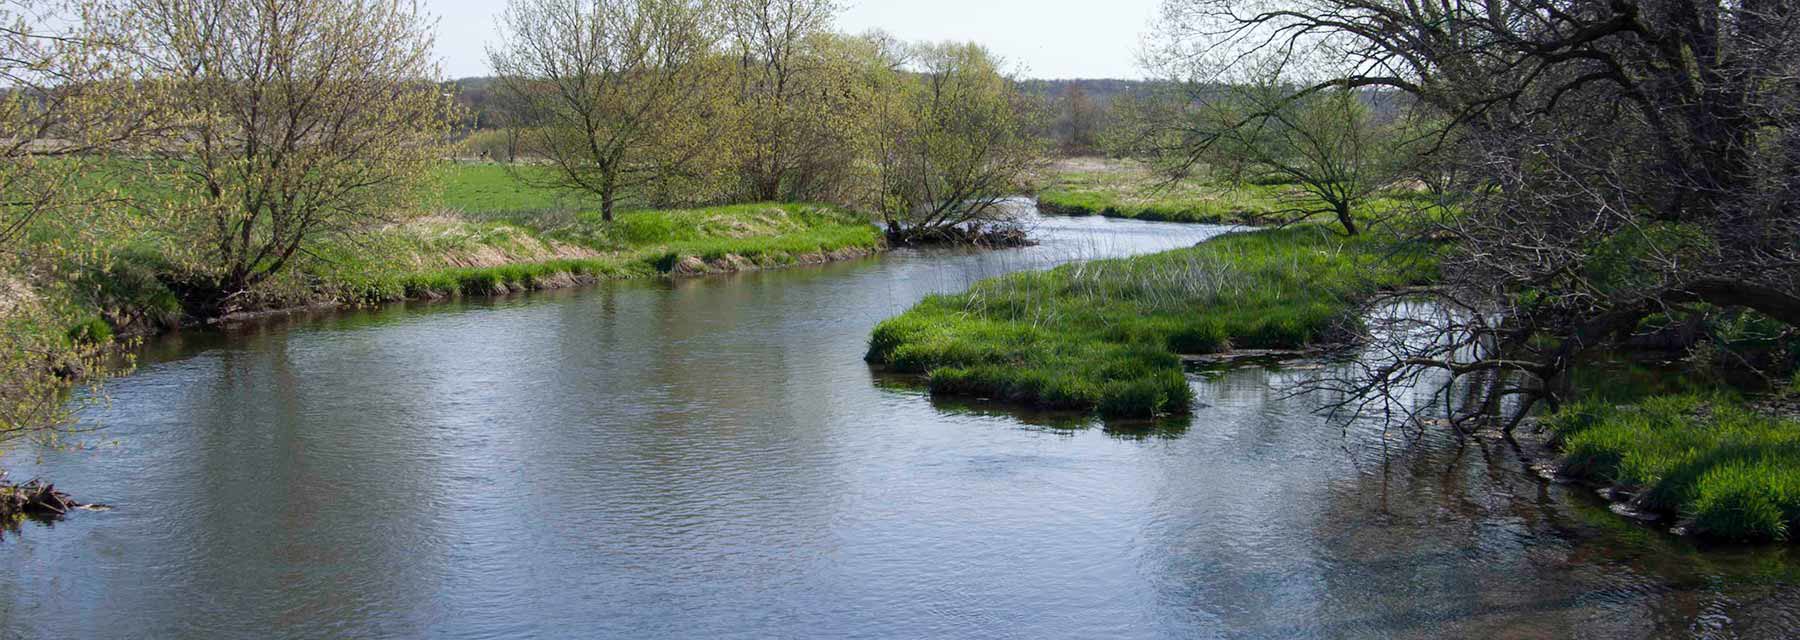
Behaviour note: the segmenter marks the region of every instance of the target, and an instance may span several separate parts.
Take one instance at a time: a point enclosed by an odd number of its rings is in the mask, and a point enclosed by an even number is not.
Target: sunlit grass
[[[1299,210],[1318,209],[1322,204],[1304,188],[1286,181],[1270,178],[1233,181],[1206,174],[1175,180],[1156,175],[1141,165],[1125,161],[1110,161],[1101,165],[1066,169],[1053,173],[1037,193],[1038,204],[1045,212],[1063,215],[1090,215],[1158,221],[1222,224],[1261,224],[1291,222]],[[1409,193],[1396,193],[1370,199],[1358,208],[1362,217],[1385,215],[1401,208]]]

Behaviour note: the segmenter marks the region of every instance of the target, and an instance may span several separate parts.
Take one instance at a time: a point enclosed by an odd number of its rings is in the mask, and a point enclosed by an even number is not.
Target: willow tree
[[[611,221],[620,202],[659,187],[659,183],[692,170],[720,150],[714,137],[719,112],[713,109],[724,73],[713,50],[719,38],[718,14],[711,0],[511,0],[500,20],[501,44],[488,52],[498,98],[528,126],[520,132],[525,151],[548,161],[548,171],[519,171],[520,178],[535,185],[587,193],[596,198],[604,219]]]
[[[879,81],[878,98],[872,112],[871,152],[876,170],[876,205],[891,240],[905,242],[978,239],[1012,219],[1004,201],[1020,192],[1029,175],[1042,164],[1045,150],[1037,133],[1042,107],[1019,91],[1014,80],[1001,72],[999,62],[981,45],[968,43],[914,46],[906,64],[895,64]]]
[[[190,273],[178,286],[192,310],[214,315],[240,308],[258,285],[281,273],[322,237],[354,233],[405,215],[415,208],[433,166],[444,153],[453,108],[438,86],[429,21],[407,0],[126,0],[144,40],[142,54],[168,86],[146,99],[160,101],[179,116],[179,127],[156,148],[157,183],[169,195],[151,205],[175,232],[174,252]]]

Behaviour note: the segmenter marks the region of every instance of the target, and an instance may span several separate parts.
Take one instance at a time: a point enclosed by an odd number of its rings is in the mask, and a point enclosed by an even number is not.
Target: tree
[[[692,170],[716,140],[718,110],[711,103],[722,91],[718,84],[723,74],[713,49],[718,37],[717,12],[710,0],[511,0],[501,19],[502,44],[489,52],[498,99],[523,121],[533,125],[521,133],[525,150],[549,161],[550,172],[519,172],[521,178],[536,185],[588,193],[598,198],[603,217],[610,222],[620,201],[666,185],[667,180]]]
[[[741,131],[740,171],[747,197],[757,200],[814,200],[836,198],[853,173],[855,126],[865,106],[855,85],[858,79],[848,55],[850,47],[830,29],[840,6],[831,0],[730,0],[725,4],[738,70],[737,97]]]
[[[102,11],[103,6],[88,1],[0,0],[0,194],[0,250],[8,250],[33,223],[76,208],[92,208],[94,194],[77,189],[78,178],[103,161],[107,152],[138,139],[155,124],[155,112],[130,100],[126,91],[135,83],[145,82],[134,62],[122,52],[122,34],[86,18]],[[60,29],[46,28],[56,24],[68,25]]]
[[[1383,86],[1409,94],[1452,127],[1434,152],[1464,166],[1447,214],[1428,232],[1455,241],[1444,259],[1444,308],[1457,310],[1429,320],[1436,340],[1397,340],[1385,349],[1392,356],[1341,386],[1355,402],[1388,401],[1430,372],[1448,373],[1439,397],[1461,380],[1486,377],[1485,393],[1465,405],[1484,410],[1505,401],[1516,407],[1508,428],[1539,402],[1557,403],[1566,393],[1568,368],[1582,353],[1639,332],[1655,316],[1750,309],[1791,328],[1800,324],[1800,122],[1800,9],[1792,0],[1743,2],[1599,0],[1508,0],[1501,2],[1395,3],[1364,0],[1303,0],[1248,4],[1223,0],[1172,0],[1167,6],[1168,35],[1160,59],[1196,68],[1226,64],[1254,50],[1285,58],[1317,51],[1337,65],[1312,67],[1316,80],[1300,91]]]
[[[1076,154],[1092,154],[1099,148],[1104,112],[1083,87],[1080,81],[1070,81],[1060,96],[1057,104],[1059,121],[1056,130],[1062,140],[1065,153]]]
[[[903,243],[936,240],[978,239],[993,225],[1009,219],[1003,200],[1020,192],[1024,180],[1042,164],[1043,146],[1034,132],[1041,109],[1018,91],[1012,79],[1000,73],[997,60],[981,46],[972,43],[915,46],[910,74],[896,66],[879,83],[872,150],[877,170],[877,208],[892,240]]]
[[[143,55],[170,87],[145,99],[163,102],[180,117],[180,127],[157,147],[154,180],[170,194],[151,206],[178,230],[177,259],[187,263],[191,275],[175,285],[192,309],[223,314],[241,306],[244,296],[294,262],[309,244],[326,235],[353,233],[372,223],[390,221],[413,208],[433,166],[445,153],[453,107],[437,82],[428,21],[406,0],[127,0],[144,35]]]
[[[108,332],[77,317],[62,301],[69,286],[65,274],[105,260],[86,238],[91,229],[118,209],[109,194],[88,187],[82,178],[105,164],[110,151],[133,143],[157,124],[156,112],[129,98],[131,87],[146,82],[111,24],[91,19],[105,8],[96,3],[0,0],[0,383],[0,448],[27,436],[53,438],[74,423],[74,406],[65,393],[82,384],[97,392],[106,372]]]
[[[1204,149],[1204,155],[1189,155],[1189,164],[1203,160],[1223,163],[1293,182],[1305,193],[1301,196],[1285,198],[1287,207],[1275,214],[1292,222],[1324,215],[1332,216],[1348,236],[1359,234],[1358,218],[1368,201],[1394,185],[1402,175],[1406,139],[1392,128],[1378,126],[1355,90],[1335,88],[1297,95],[1273,74],[1250,84],[1233,86],[1225,99],[1201,105],[1200,126],[1189,135],[1217,136],[1209,149],[1202,144],[1190,144],[1188,149]]]

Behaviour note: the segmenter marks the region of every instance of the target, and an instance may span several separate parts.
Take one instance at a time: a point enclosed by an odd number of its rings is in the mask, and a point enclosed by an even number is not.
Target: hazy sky
[[[973,40],[985,44],[1033,78],[1140,78],[1135,59],[1139,38],[1154,16],[1160,0],[844,0],[847,9],[839,19],[839,30],[854,33],[880,28],[904,40]],[[485,46],[494,32],[494,19],[506,0],[422,0],[427,10],[440,18],[437,45],[448,77],[480,76],[486,73]]]

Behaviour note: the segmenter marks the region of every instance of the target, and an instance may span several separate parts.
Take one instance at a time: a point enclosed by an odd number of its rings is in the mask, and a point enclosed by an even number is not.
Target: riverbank
[[[485,295],[564,287],[611,279],[701,275],[846,260],[871,255],[886,247],[879,230],[860,215],[829,205],[770,203],[622,212],[610,223],[565,192],[529,187],[498,164],[449,164],[439,169],[439,187],[425,214],[322,239],[307,246],[292,266],[254,290],[237,296],[223,312],[190,310],[172,286],[186,271],[162,248],[181,241],[127,228],[100,236],[95,244],[107,257],[75,274],[71,286],[42,289],[45,298],[59,298],[71,332],[97,338],[151,335],[185,325],[227,322],[291,310],[362,306],[397,301]]]
[[[1140,257],[1077,263],[1044,272],[1016,274],[979,282],[963,294],[934,296],[874,329],[866,359],[898,372],[924,375],[933,394],[989,398],[1035,408],[1092,411],[1115,418],[1188,413],[1193,398],[1182,369],[1182,355],[1214,354],[1237,349],[1297,349],[1349,340],[1362,330],[1355,304],[1378,291],[1428,283],[1436,270],[1430,254],[1366,236],[1344,238],[1317,224],[1228,235],[1188,248]]]
[[[1568,407],[1544,421],[1564,452],[1557,472],[1572,480],[1598,489],[1628,512],[1646,514],[1680,532],[1717,540],[1751,542],[1792,541],[1795,529],[1800,526],[1800,421],[1749,401],[1730,391],[1654,396],[1628,403],[1597,399]]]

